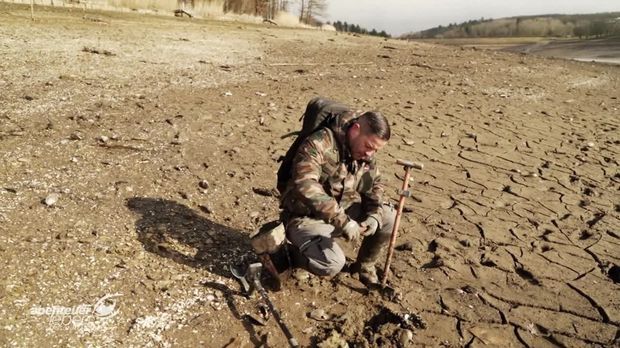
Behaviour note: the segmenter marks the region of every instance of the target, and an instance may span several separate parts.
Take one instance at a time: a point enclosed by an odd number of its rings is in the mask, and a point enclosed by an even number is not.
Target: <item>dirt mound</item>
[[[345,272],[330,280],[295,273],[280,292],[269,293],[301,345],[334,346],[612,346],[618,343],[620,320],[618,269],[620,263],[618,97],[620,70],[616,67],[520,55],[259,25],[240,24],[102,12],[71,12],[62,9],[40,10],[32,23],[28,7],[0,3],[2,55],[0,74],[0,250],[5,267],[0,272],[0,344],[8,346],[286,346],[286,340],[256,294],[247,299],[226,267],[252,257],[247,237],[257,226],[278,216],[278,197],[262,194],[274,188],[277,161],[292,141],[280,137],[299,128],[299,117],[309,99],[322,94],[362,109],[380,109],[392,122],[395,136],[379,156],[392,202],[404,171],[394,161],[399,158],[424,162],[426,168],[413,176],[412,189],[416,199],[408,200],[390,279],[394,292],[390,297],[365,289],[356,278]],[[351,257],[356,246],[342,243]]]

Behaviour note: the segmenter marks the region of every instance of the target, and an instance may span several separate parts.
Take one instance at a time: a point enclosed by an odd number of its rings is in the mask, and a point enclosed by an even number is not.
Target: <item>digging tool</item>
[[[260,281],[261,271],[263,266],[260,262],[249,264],[244,276],[242,276],[239,269],[231,267],[231,272],[236,278],[240,280],[247,295],[251,294],[256,288],[267,305],[288,340],[290,347],[300,347],[297,341],[293,336],[290,330],[281,317],[280,313],[275,307],[262,285]]]
[[[389,270],[394,250],[397,233],[400,224],[401,216],[403,211],[405,199],[412,196],[411,192],[408,190],[409,186],[410,172],[411,168],[422,170],[424,164],[403,160],[397,160],[397,164],[404,166],[405,174],[402,187],[399,193],[400,197],[396,216],[392,231],[385,265],[381,282],[381,286],[385,288],[386,287]]]
[[[242,285],[244,295],[248,296],[251,291],[251,289],[250,285],[246,279],[245,276],[238,267],[235,267],[231,265],[230,268],[232,275],[240,281]]]

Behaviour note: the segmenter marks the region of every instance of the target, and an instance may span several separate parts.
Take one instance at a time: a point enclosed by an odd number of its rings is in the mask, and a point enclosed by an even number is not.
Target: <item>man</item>
[[[307,137],[298,149],[293,161],[291,176],[281,198],[286,234],[293,247],[298,265],[319,276],[331,276],[339,273],[345,264],[345,255],[334,237],[342,237],[349,241],[364,238],[356,260],[351,268],[366,285],[379,282],[375,266],[382,248],[389,240],[395,216],[395,209],[381,202],[384,190],[374,156],[388,141],[391,133],[389,123],[383,115],[377,112],[367,112],[358,117],[354,112],[344,112],[333,119],[330,124]]]

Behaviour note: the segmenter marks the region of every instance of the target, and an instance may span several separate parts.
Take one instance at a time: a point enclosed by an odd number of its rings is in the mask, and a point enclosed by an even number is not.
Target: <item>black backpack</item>
[[[277,189],[282,195],[292,174],[293,161],[298,149],[305,139],[317,130],[327,127],[333,122],[336,117],[346,112],[351,111],[351,108],[338,102],[320,97],[316,97],[309,102],[303,115],[301,116],[300,121],[303,120],[302,129],[299,131],[287,134],[283,138],[293,135],[297,135],[296,139],[288,150],[283,159],[277,174]]]

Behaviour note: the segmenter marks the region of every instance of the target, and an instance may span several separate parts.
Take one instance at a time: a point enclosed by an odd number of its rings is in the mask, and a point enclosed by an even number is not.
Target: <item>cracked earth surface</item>
[[[608,347],[620,344],[620,301],[618,279],[620,259],[619,67],[401,41],[227,22],[193,21],[128,14],[40,9],[35,23],[30,21],[27,7],[0,3],[0,242],[3,268],[0,272],[0,343],[4,346],[283,346],[287,343],[272,317],[264,326],[257,325],[259,297],[243,298],[227,266],[251,255],[247,236],[259,225],[278,216],[277,197],[266,195],[275,183],[276,161],[292,141],[281,136],[300,127],[298,119],[310,97],[325,95],[359,108],[382,110],[393,123],[394,137],[379,157],[393,203],[404,172],[394,161],[401,158],[425,163],[424,170],[413,173],[413,199],[407,200],[390,279],[397,295],[390,299],[366,290],[356,278],[346,273],[329,280],[295,275],[271,297],[302,346],[347,342],[353,346],[398,346],[405,326],[389,313],[413,313],[426,324],[408,327],[413,333],[412,346]],[[120,294],[113,319],[85,315],[86,320],[60,325],[49,315],[33,313],[33,308],[90,304],[107,294]],[[315,321],[309,314],[320,308],[329,320]],[[41,202],[54,193],[58,201],[50,206]],[[355,255],[355,245],[344,245],[350,258]]]

